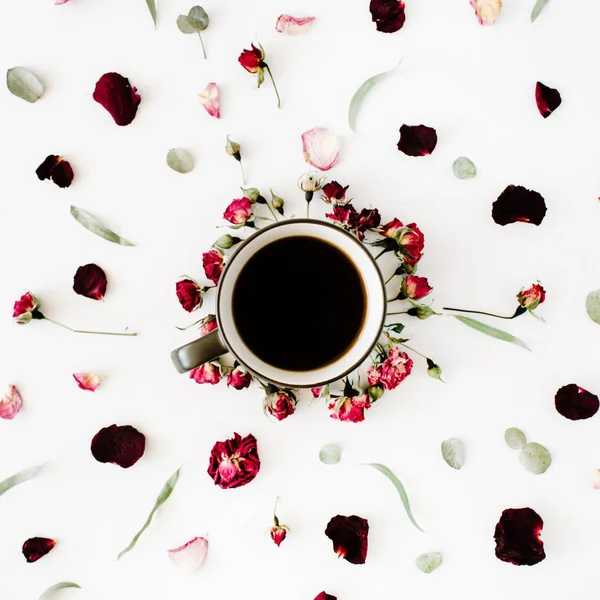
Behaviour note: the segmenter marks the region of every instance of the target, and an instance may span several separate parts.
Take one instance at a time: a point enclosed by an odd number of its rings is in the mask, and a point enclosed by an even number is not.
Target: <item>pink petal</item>
[[[65,4],[70,0],[55,0],[54,4],[57,5],[61,5]]]
[[[315,19],[315,17],[306,17],[298,18],[288,15],[280,15],[275,26],[276,31],[290,35],[295,35],[304,31],[309,28],[312,23]]]
[[[212,82],[207,85],[207,86],[203,92],[198,95],[203,106],[210,116],[220,119],[220,100],[219,91],[216,83]]]
[[[339,140],[335,132],[329,129],[318,127],[307,131],[302,134],[302,142],[305,161],[314,167],[320,170],[325,171],[330,169],[338,163],[339,159]]]
[[[22,400],[17,388],[13,385],[9,385],[3,396],[0,400],[0,418],[8,420],[12,420],[19,411],[22,405]]]
[[[502,0],[470,0],[471,4],[475,11],[478,20],[481,25],[490,25],[494,24],[500,13],[502,8]]]
[[[208,540],[201,537],[197,537],[175,549],[168,550],[169,557],[174,564],[188,574],[192,574],[199,570],[206,558],[208,547]]]
[[[96,390],[100,383],[100,380],[98,376],[92,373],[77,373],[72,375],[81,389],[86,390],[93,392]]]

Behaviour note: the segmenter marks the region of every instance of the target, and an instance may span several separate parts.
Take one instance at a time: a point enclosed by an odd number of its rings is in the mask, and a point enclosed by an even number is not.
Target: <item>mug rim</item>
[[[359,239],[347,231],[336,225],[319,219],[307,218],[292,218],[285,221],[281,221],[262,227],[240,243],[225,265],[219,281],[215,306],[219,335],[227,349],[242,366],[255,376],[271,384],[288,389],[308,389],[316,387],[321,387],[341,379],[363,364],[377,343],[383,329],[387,313],[387,298],[384,278],[374,256]],[[379,332],[370,346],[352,366],[336,377],[309,385],[300,386],[278,381],[255,371],[246,365],[232,348],[230,343],[220,325],[222,288],[221,282],[226,277],[231,265],[239,255],[241,250],[257,237],[271,230],[289,225],[304,224],[302,223],[330,228],[352,240],[369,259],[374,267],[379,279],[383,295],[382,315],[378,327]],[[363,286],[368,284],[363,278]]]

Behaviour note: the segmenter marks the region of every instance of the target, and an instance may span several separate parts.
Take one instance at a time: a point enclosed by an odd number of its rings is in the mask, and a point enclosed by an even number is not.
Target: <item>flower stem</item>
[[[400,345],[415,353],[424,358],[427,360],[431,360],[431,359],[413,348],[410,347],[404,343],[400,343],[399,345]]]
[[[307,203],[306,217],[309,218],[310,214],[309,216],[310,208],[310,202],[307,202]]]
[[[267,202],[266,204],[273,217],[275,221],[278,221],[277,217],[270,204]]]
[[[58,322],[44,315],[44,319],[50,322],[68,330],[72,332],[86,334],[108,335],[117,336],[126,336],[130,337],[133,336],[137,336],[137,333],[130,333],[108,332],[92,331],[86,330],[82,330],[74,329]]]
[[[282,107],[281,106],[281,102],[277,87],[276,85],[270,69],[268,65],[265,65],[265,68],[271,80],[275,90],[277,98],[278,104],[278,108]]]
[[[242,174],[243,185],[247,184],[246,183],[246,177],[244,168],[241,159],[239,159],[239,163],[241,168]]]
[[[389,283],[396,275],[396,273],[393,273],[385,282],[385,284]]]
[[[503,316],[495,314],[482,311],[469,310],[446,307],[443,307],[443,311],[444,310],[474,314],[479,314],[492,317],[509,320],[513,319],[518,316],[524,313],[520,309],[523,307],[519,307],[516,311],[514,315],[510,316]]]
[[[198,35],[200,39],[202,47],[204,58],[205,60],[207,57],[206,52],[202,37],[201,36],[200,32],[198,32]]]
[[[386,316],[389,316],[403,314],[408,314],[408,311],[399,311],[401,312],[386,313]]]

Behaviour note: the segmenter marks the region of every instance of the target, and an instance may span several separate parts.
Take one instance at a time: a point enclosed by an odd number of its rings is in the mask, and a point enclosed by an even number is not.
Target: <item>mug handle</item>
[[[229,351],[220,337],[218,328],[210,332],[210,333],[183,346],[171,352],[171,359],[175,367],[179,373],[185,373],[228,352]]]

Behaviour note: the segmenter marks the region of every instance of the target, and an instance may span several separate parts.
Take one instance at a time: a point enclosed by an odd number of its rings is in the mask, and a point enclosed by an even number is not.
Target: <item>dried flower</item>
[[[238,59],[239,63],[249,72],[257,75],[257,84],[259,88],[264,81],[264,71],[266,70],[272,82],[276,93],[278,104],[278,108],[280,108],[281,103],[278,91],[270,69],[265,60],[266,54],[260,43],[258,48],[251,43],[251,50],[244,49]]]
[[[11,420],[19,413],[22,406],[22,399],[18,390],[15,385],[9,385],[0,400],[0,419]]]
[[[323,186],[322,191],[321,199],[328,204],[337,204],[342,205],[350,202],[345,197],[348,186],[344,187],[336,181],[332,181]]]
[[[218,328],[218,325],[216,319],[216,315],[210,314],[200,321],[201,324],[200,329],[200,335],[203,336]]]
[[[386,390],[391,390],[396,388],[412,371],[413,363],[412,359],[397,346],[390,348],[387,357],[380,363],[376,363],[371,366],[368,371],[368,382],[371,387],[381,383]]]
[[[407,298],[418,300],[428,295],[433,289],[428,283],[427,278],[411,275],[407,275],[403,281],[403,295]]]
[[[526,189],[522,186],[509,185],[492,205],[492,217],[495,222],[502,226],[518,222],[532,223],[539,226],[544,219],[547,209],[544,199],[538,192]]]
[[[208,540],[201,537],[195,537],[190,541],[179,547],[167,551],[171,562],[187,574],[192,574],[198,571],[205,561],[208,550]]]
[[[386,224],[381,227],[380,233],[385,237],[392,238],[397,238],[398,232],[402,230],[404,226],[401,221],[395,218],[393,220]]]
[[[544,288],[539,284],[533,284],[529,289],[525,290],[522,288],[516,296],[520,306],[521,306],[529,311],[532,311],[545,301],[546,294]]]
[[[271,538],[275,544],[279,547],[281,543],[286,539],[287,533],[291,530],[285,525],[280,523],[278,518],[276,514],[277,504],[277,499],[275,504],[274,515],[274,524],[270,530],[270,534]]]
[[[22,551],[28,563],[32,563],[35,562],[50,552],[56,546],[56,541],[52,539],[40,537],[35,537],[27,540],[23,543]]]
[[[223,441],[219,441],[214,444],[209,462],[208,473],[216,485],[224,489],[230,489],[244,486],[253,480],[259,472],[260,466],[260,460],[258,455],[256,439],[251,433],[243,438],[235,432],[234,437]]]
[[[210,116],[220,119],[221,116],[220,111],[220,99],[219,90],[217,84],[211,81],[207,86],[203,92],[198,95],[202,105]]]
[[[187,312],[191,312],[202,306],[203,300],[203,294],[206,290],[204,286],[199,286],[196,282],[187,278],[176,282],[176,295],[181,305]]]
[[[58,155],[49,155],[36,170],[36,174],[40,180],[51,179],[59,188],[66,188],[70,186],[74,177],[74,172],[69,162],[63,159],[63,157]]]
[[[327,407],[331,410],[330,417],[341,421],[357,423],[364,421],[365,415],[365,411],[371,407],[369,395],[366,393],[358,393],[354,396],[343,396],[331,399]]]
[[[97,389],[100,383],[100,380],[98,376],[92,373],[74,373],[73,377],[77,383],[80,389],[93,392]]]
[[[502,8],[502,0],[471,0],[471,5],[474,9],[478,20],[481,25],[490,25],[494,24],[500,13]]]
[[[505,509],[495,529],[494,537],[496,542],[496,555],[500,560],[517,565],[534,565],[545,559],[544,545],[540,537],[543,526],[543,519],[531,508],[520,508],[518,509]]]
[[[145,448],[145,436],[132,426],[118,426],[114,424],[100,430],[93,438],[91,444],[91,453],[98,462],[115,464],[123,468],[128,468],[132,466],[143,456]]]
[[[204,271],[207,278],[215,283],[215,285],[219,283],[220,276],[223,270],[223,256],[221,252],[213,249],[203,254],[202,259]]]
[[[325,128],[317,127],[302,133],[302,143],[305,162],[322,171],[327,171],[336,165],[339,160],[339,140],[334,131]]]
[[[226,250],[230,248],[241,241],[241,239],[237,237],[233,237],[229,234],[226,234],[220,237],[213,245],[214,248],[222,250]]]
[[[304,17],[298,18],[288,15],[283,14],[278,17],[275,28],[277,32],[293,35],[306,31],[314,21],[316,17]]]
[[[238,199],[234,199],[229,205],[223,215],[223,218],[233,224],[241,226],[246,224],[251,220],[252,214],[252,205],[249,199],[245,197]]]
[[[271,203],[273,207],[277,212],[283,216],[284,214],[284,203],[285,205],[284,199],[278,196],[271,190],[270,191],[272,198]]]
[[[406,155],[414,157],[425,156],[431,154],[434,150],[437,144],[437,134],[435,129],[422,125],[412,126],[406,125],[402,125],[400,129],[400,139],[398,143],[398,149]]]
[[[337,600],[337,597],[330,595],[323,591],[319,594],[318,595],[314,600]]]
[[[121,75],[113,72],[104,74],[97,82],[93,95],[93,99],[104,107],[111,115],[117,125],[122,126],[129,125],[133,120],[136,114],[138,106],[141,100],[136,88],[131,86],[129,80]]]
[[[596,414],[600,407],[600,401],[598,396],[580,387],[576,384],[569,384],[560,388],[555,395],[555,406],[557,411],[566,418],[572,420],[580,420],[590,418]]]
[[[424,246],[424,235],[415,223],[409,223],[398,239],[399,251],[402,255],[404,259],[409,265],[414,266],[421,259]]]
[[[78,268],[74,277],[73,290],[78,294],[91,299],[98,300],[102,300],[106,292],[107,284],[107,278],[105,273],[102,268],[95,264],[87,264]]]
[[[403,0],[371,0],[369,8],[371,13],[373,22],[375,21],[377,30],[386,33],[392,33],[401,29],[405,21],[405,4]]]
[[[552,114],[562,103],[562,99],[560,93],[556,89],[548,87],[540,82],[537,82],[536,86],[535,95],[537,106],[540,113],[545,119]]]
[[[364,564],[366,560],[368,548],[368,536],[369,526],[367,520],[354,515],[348,517],[339,515],[332,518],[328,524],[325,533],[328,538],[332,540],[334,552],[340,557],[353,564]]]
[[[221,379],[221,374],[220,363],[216,361],[212,361],[203,364],[198,367],[191,370],[189,376],[189,377],[194,380],[199,384],[209,383],[212,385],[219,383]]]
[[[297,400],[295,394],[289,390],[282,389],[267,394],[263,402],[265,412],[279,421],[283,420],[294,413],[297,404]]]
[[[237,364],[232,370],[228,372],[227,377],[227,386],[239,390],[249,387],[253,379],[251,373],[247,372],[241,365]]]

